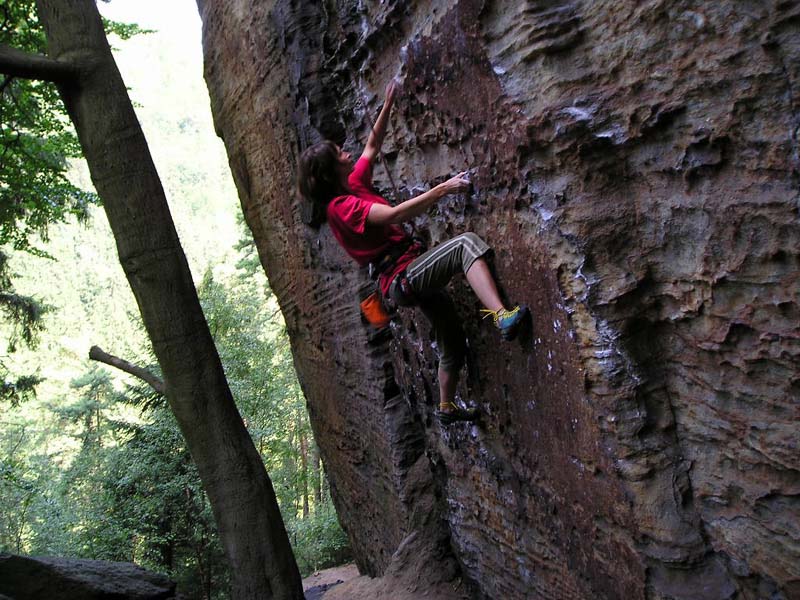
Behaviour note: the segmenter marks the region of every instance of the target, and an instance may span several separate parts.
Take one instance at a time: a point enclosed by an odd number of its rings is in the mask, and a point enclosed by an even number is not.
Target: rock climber
[[[436,414],[441,424],[446,425],[458,421],[474,421],[478,416],[478,409],[461,407],[454,403],[459,374],[466,352],[465,336],[451,299],[444,288],[456,273],[463,272],[469,284],[506,341],[514,339],[528,310],[524,305],[508,309],[504,306],[485,258],[491,248],[474,233],[464,233],[426,251],[421,242],[410,237],[400,225],[411,220],[447,195],[467,192],[471,188],[465,171],[419,195],[392,206],[372,188],[373,164],[379,155],[397,90],[394,80],[386,87],[386,99],[367,141],[365,149],[354,165],[350,154],[331,141],[324,141],[307,148],[300,157],[298,184],[302,196],[324,209],[327,221],[339,244],[361,266],[369,266],[377,276],[379,289],[384,298],[399,306],[418,306],[431,322],[440,355],[438,371],[440,406]]]

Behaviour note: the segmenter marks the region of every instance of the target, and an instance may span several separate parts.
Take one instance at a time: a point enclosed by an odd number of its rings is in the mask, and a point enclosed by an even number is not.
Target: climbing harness
[[[410,283],[405,270],[403,270],[394,277],[388,289],[386,298],[390,305],[398,307],[406,307],[413,306],[418,304],[418,298]]]
[[[376,280],[385,273],[389,272],[400,258],[410,252],[414,252],[417,256],[423,253],[426,249],[424,242],[417,238],[410,237],[397,244],[394,244],[387,248],[383,254],[369,264],[369,275],[372,280]]]
[[[399,306],[409,306],[416,303],[416,298],[404,269],[395,276],[390,285],[389,292],[389,298],[384,298],[380,290],[376,290],[360,303],[362,313],[367,321],[374,327],[379,329],[387,326],[390,321],[390,317],[384,305],[384,299]],[[376,282],[381,275],[392,270],[398,259],[411,251],[418,255],[422,253],[425,247],[420,240],[410,239],[388,249],[384,255],[369,265],[370,278]]]

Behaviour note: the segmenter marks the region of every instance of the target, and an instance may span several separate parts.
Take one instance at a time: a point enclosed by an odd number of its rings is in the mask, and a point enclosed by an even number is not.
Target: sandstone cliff
[[[246,218],[287,322],[295,359],[338,508],[363,573],[419,577],[432,585],[463,576],[473,597],[497,599],[650,599],[800,598],[799,303],[800,203],[800,1],[735,2],[436,1],[365,0],[312,3],[289,0],[201,0],[207,77],[217,129],[225,142]],[[422,316],[406,310],[384,334],[374,334],[360,321],[357,304],[368,278],[341,252],[326,226],[313,228],[294,190],[295,164],[301,150],[325,135],[359,152],[387,82],[396,75],[402,84],[375,184],[392,197],[391,175],[402,198],[468,166],[474,169],[475,194],[444,202],[417,226],[432,243],[472,229],[495,247],[495,269],[506,295],[532,305],[533,330],[518,343],[504,347],[491,327],[477,319],[477,303],[459,281],[452,290],[469,336],[470,358],[459,396],[487,412],[484,426],[440,430],[435,421],[435,352]]]

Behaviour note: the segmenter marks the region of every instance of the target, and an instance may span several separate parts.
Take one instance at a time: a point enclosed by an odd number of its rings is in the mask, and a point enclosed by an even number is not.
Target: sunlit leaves
[[[71,215],[84,220],[88,206],[99,201],[93,192],[80,189],[70,182],[66,175],[70,160],[81,156],[79,143],[54,84],[1,75],[0,80],[0,245],[10,244],[16,250],[40,252],[31,241],[35,233],[47,238],[47,225],[63,221]],[[3,4],[0,13],[0,42],[28,52],[45,54],[46,42],[31,0],[16,0]]]

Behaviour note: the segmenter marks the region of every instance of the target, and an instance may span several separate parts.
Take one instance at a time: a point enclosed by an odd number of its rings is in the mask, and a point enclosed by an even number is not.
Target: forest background
[[[8,243],[2,250],[15,297],[34,299],[44,310],[31,343],[23,342],[19,323],[9,319],[0,324],[7,347],[1,348],[4,381],[38,380],[33,394],[22,393],[4,399],[0,405],[0,551],[130,561],[170,575],[189,597],[225,598],[228,576],[208,502],[173,417],[164,399],[143,382],[87,358],[92,345],[158,373],[132,294],[118,261],[114,241],[101,207],[88,206],[87,220],[48,224],[30,237],[31,247],[23,250]],[[128,87],[169,199],[170,207],[236,402],[272,479],[299,566],[304,574],[347,559],[347,541],[337,522],[296,377],[280,311],[260,267],[249,232],[243,224],[223,145],[214,133],[206,88],[202,78],[201,24],[194,1],[118,0],[99,6],[106,19],[137,24],[147,31],[126,39],[111,35],[115,58]],[[80,189],[92,190],[86,167],[78,160],[71,162],[67,177]]]

